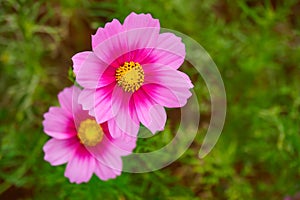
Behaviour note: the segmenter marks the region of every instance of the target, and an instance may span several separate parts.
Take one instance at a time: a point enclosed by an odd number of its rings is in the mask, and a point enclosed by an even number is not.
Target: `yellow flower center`
[[[81,143],[87,146],[95,146],[100,142],[102,141],[104,133],[100,125],[94,120],[90,119],[86,119],[80,123],[78,130],[78,134],[77,135],[80,140]]]
[[[144,81],[144,72],[142,67],[139,63],[131,61],[129,62],[125,62],[123,66],[121,66],[116,70],[116,74],[115,75],[118,86],[122,87],[126,92],[132,92],[136,91],[140,88]]]

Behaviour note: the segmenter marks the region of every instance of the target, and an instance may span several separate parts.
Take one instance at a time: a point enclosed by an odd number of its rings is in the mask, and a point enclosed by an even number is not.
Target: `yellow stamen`
[[[142,67],[139,63],[131,61],[129,62],[125,62],[124,65],[120,66],[116,71],[115,77],[116,77],[117,84],[121,87],[127,92],[132,92],[136,91],[140,88],[144,81],[144,72]]]
[[[78,129],[78,133],[77,135],[80,140],[81,143],[87,146],[95,146],[100,142],[102,141],[104,133],[100,125],[94,120],[90,119],[86,119],[80,123],[80,125]]]

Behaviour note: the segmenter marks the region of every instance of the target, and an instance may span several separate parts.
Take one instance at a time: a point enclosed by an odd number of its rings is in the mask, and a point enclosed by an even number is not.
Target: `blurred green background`
[[[1,93],[0,108],[0,199],[169,199],[247,199],[283,199],[288,196],[293,197],[300,189],[300,86],[300,1],[258,0],[241,1],[218,0],[106,0],[99,1],[71,0],[53,1],[13,0],[0,0],[0,89]],[[94,176],[89,183],[80,185],[72,184],[63,176],[65,166],[53,167],[43,160],[42,147],[48,138],[43,132],[42,126],[43,114],[50,106],[58,104],[56,95],[63,88],[72,84],[68,74],[72,65],[71,58],[77,52],[91,49],[90,35],[95,33],[96,28],[115,18],[122,21],[132,11],[139,13],[150,13],[161,22],[162,27],[176,30],[188,35],[200,43],[209,53],[217,65],[222,75],[227,92],[228,110],[224,130],[217,144],[211,153],[202,160],[197,157],[210,117],[210,98],[202,78],[191,68],[185,65],[181,68],[192,78],[200,102],[201,121],[198,135],[190,148],[180,159],[164,169],[150,173],[138,174],[123,173],[118,179],[103,182]],[[168,111],[169,120],[165,131],[148,140],[139,140],[136,152],[153,151],[166,143],[173,137],[177,124],[175,109]]]

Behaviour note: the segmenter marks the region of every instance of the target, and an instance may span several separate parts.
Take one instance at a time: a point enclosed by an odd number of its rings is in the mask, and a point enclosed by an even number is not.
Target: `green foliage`
[[[299,76],[300,44],[299,39],[300,21],[298,15],[300,3],[292,0],[282,1],[268,1],[190,0],[109,0],[101,1],[65,0],[61,1],[5,0],[0,2],[0,89],[2,96],[0,102],[0,199],[7,199],[145,199],[282,199],[288,195],[292,196],[300,190],[299,180],[300,176],[300,105]],[[48,137],[43,133],[42,126],[43,114],[51,105],[57,105],[56,93],[74,82],[74,76],[69,70],[72,64],[70,57],[77,52],[90,49],[90,34],[94,34],[96,28],[115,18],[122,20],[132,11],[150,13],[161,22],[162,27],[176,30],[185,33],[199,42],[210,54],[216,63],[223,77],[227,92],[228,110],[225,128],[217,144],[211,153],[201,161],[197,155],[206,132],[210,114],[209,95],[204,83],[195,71],[186,64],[180,69],[191,75],[201,106],[201,121],[197,137],[187,152],[177,161],[164,169],[154,172],[142,174],[123,173],[118,179],[102,182],[95,176],[88,184],[70,184],[63,174],[65,166],[53,167],[43,160],[42,148]],[[136,152],[150,152],[167,144],[174,136],[178,120],[175,112],[168,111],[169,120],[165,131],[149,139],[139,139]]]

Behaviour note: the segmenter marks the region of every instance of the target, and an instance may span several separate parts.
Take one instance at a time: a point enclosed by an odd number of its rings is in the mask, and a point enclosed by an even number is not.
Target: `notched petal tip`
[[[112,21],[105,24],[104,28],[101,27],[97,29],[96,33],[93,35],[91,35],[92,47],[94,49],[101,43],[113,36],[121,32],[122,32],[122,28],[123,28],[121,24],[118,19],[113,19]]]
[[[142,13],[140,14],[134,13],[136,12],[131,12],[125,19],[123,25],[124,28],[128,30],[130,29],[139,28],[148,28],[155,27],[159,28],[160,27],[160,23],[158,19],[154,19],[151,14],[147,13],[147,14]]]
[[[64,175],[68,178],[70,182],[79,184],[81,183],[88,182],[91,178],[95,170],[96,164],[96,160],[83,148],[78,148],[77,150],[69,161],[66,168]]]

